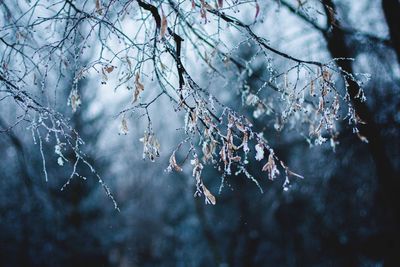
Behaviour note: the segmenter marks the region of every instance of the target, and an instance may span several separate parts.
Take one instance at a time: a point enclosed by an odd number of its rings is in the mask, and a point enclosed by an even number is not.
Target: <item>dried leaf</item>
[[[325,82],[330,82],[332,74],[328,71],[326,70],[325,69],[322,73],[322,76]]]
[[[319,104],[317,112],[318,114],[319,112],[323,113],[324,107],[324,98],[321,96],[319,100]]]
[[[218,0],[218,4],[219,8],[223,8],[223,0]]]
[[[100,15],[102,15],[102,9],[101,5],[100,0],[96,0],[95,4],[96,6],[96,12]]]
[[[81,104],[81,100],[79,95],[77,91],[75,89],[71,94],[70,96],[69,103],[71,106],[73,112],[75,113],[77,110],[77,109]]]
[[[160,31],[161,38],[163,38],[165,35],[167,28],[168,22],[167,24],[167,19],[164,13],[162,12],[161,28]]]
[[[262,171],[266,171],[268,172],[268,176],[270,180],[272,180],[280,173],[275,163],[274,157],[274,153],[271,149],[270,152],[267,163],[263,166]]]
[[[124,116],[121,121],[120,130],[120,134],[127,135],[129,131],[126,118]]]
[[[144,86],[140,81],[140,75],[137,71],[135,78],[135,89],[133,102],[134,104],[137,100],[139,95],[143,90],[144,92]]]
[[[154,134],[155,133],[147,133],[145,130],[143,138],[138,139],[142,142],[143,142],[143,159],[147,158],[146,157],[152,161],[153,163],[155,160],[155,158],[160,156],[160,145],[157,139]]]
[[[205,19],[204,20],[204,23],[207,23],[207,9],[212,10],[213,8],[204,0],[200,0],[201,4],[201,7],[200,12],[201,18]]]
[[[206,199],[206,204],[210,204],[215,205],[216,203],[216,199],[214,195],[208,190],[204,184],[202,184],[202,186],[203,192],[206,198],[205,201]]]
[[[111,73],[114,69],[116,67],[112,66],[106,66],[108,67],[104,67],[104,69],[107,73]]]
[[[257,1],[256,4],[256,9],[255,20],[256,20],[258,16],[260,11],[260,7]]]
[[[314,84],[314,80],[311,80],[310,83],[310,94],[311,96],[315,96]]]
[[[214,140],[209,140],[211,141],[207,141],[203,142],[202,151],[204,156],[203,159],[204,162],[211,161],[213,160],[213,154],[215,153],[216,143]]]
[[[179,172],[184,170],[177,164],[175,156],[175,151],[174,151],[171,156],[169,160],[170,165],[169,166],[170,168],[175,170]]]
[[[221,159],[224,163],[226,166],[228,163],[226,156],[226,151],[225,153],[226,148],[225,144],[224,144],[221,149],[220,151],[220,155]]]

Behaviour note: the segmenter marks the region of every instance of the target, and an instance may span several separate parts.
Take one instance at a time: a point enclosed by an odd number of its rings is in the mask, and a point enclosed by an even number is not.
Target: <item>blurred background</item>
[[[298,134],[297,125],[287,126],[281,131],[274,130],[275,118],[266,115],[252,120],[256,128],[265,131],[276,153],[295,171],[304,176],[304,180],[293,179],[287,192],[282,187],[283,179],[269,181],[257,162],[250,162],[249,168],[260,184],[264,193],[251,181],[242,175],[227,177],[220,194],[221,172],[208,165],[203,172],[204,181],[217,198],[217,206],[206,205],[203,198],[194,198],[195,183],[189,166],[184,166],[184,173],[167,173],[168,159],[173,147],[185,137],[178,128],[183,126],[180,116],[162,116],[174,112],[166,98],[151,109],[154,130],[161,144],[161,157],[154,163],[142,160],[142,144],[139,140],[146,125],[139,120],[129,120],[130,133],[126,136],[118,134],[118,122],[114,119],[122,105],[122,98],[114,97],[114,90],[89,77],[79,83],[85,103],[71,118],[71,122],[86,143],[84,151],[111,190],[121,209],[117,212],[103,189],[87,168],[78,169],[78,173],[88,179],[75,178],[64,191],[59,190],[70,176],[70,169],[58,166],[53,143],[43,143],[47,158],[48,183],[44,180],[41,153],[26,125],[20,124],[11,131],[0,135],[0,266],[255,266],[384,266],[385,260],[399,250],[396,232],[400,230],[391,217],[392,208],[384,200],[385,188],[380,185],[382,179],[375,169],[376,161],[367,144],[361,142],[344,120],[339,120],[340,135],[335,150],[328,143],[312,147],[304,137]],[[349,56],[355,59],[350,66],[357,72],[371,74],[371,79],[365,86],[367,103],[382,139],[382,144],[396,175],[400,172],[400,60],[390,27],[394,25],[398,32],[400,13],[391,26],[380,1],[358,1],[336,0],[336,13],[343,28],[352,32],[344,35],[344,39],[330,38],[322,34],[282,2],[260,3],[262,23],[255,26],[258,33],[271,41],[271,45],[296,56],[329,59],[332,55],[332,47],[345,45]],[[231,107],[241,107],[239,111],[251,117],[255,109],[241,105],[240,92],[226,92],[208,85],[211,91]],[[258,88],[263,83],[254,76],[263,77],[269,62],[251,61],[253,73],[243,78],[250,88]],[[15,117],[16,110],[3,102],[0,106],[0,128],[6,128]],[[231,55],[248,62],[256,52],[254,47],[242,43]],[[199,66],[194,75],[207,87],[207,66]],[[64,91],[58,91],[59,99],[68,99],[70,88],[67,84]],[[59,103],[59,110],[67,110],[65,101]],[[235,81],[235,73],[225,73]],[[148,87],[157,87],[156,83],[149,82]],[[288,1],[293,7],[298,1]],[[65,154],[66,159],[75,156]]]

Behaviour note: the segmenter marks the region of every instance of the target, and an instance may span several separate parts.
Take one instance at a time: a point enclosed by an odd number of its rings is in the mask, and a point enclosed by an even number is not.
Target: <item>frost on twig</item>
[[[69,123],[68,116],[74,116],[85,103],[83,88],[79,88],[79,82],[92,76],[98,83],[89,85],[91,91],[107,84],[116,94],[125,89],[131,92],[119,114],[119,133],[127,136],[133,113],[147,118],[149,126],[140,140],[143,144],[143,158],[155,161],[160,155],[160,143],[151,126],[152,109],[165,121],[175,118],[165,110],[175,110],[186,139],[170,154],[168,171],[184,172],[186,160],[191,159],[193,173],[196,183],[196,195],[204,195],[207,203],[215,204],[216,200],[201,178],[201,170],[208,165],[214,166],[226,180],[231,175],[243,175],[252,181],[261,189],[260,183],[264,177],[272,180],[286,174],[283,187],[287,188],[289,176],[300,177],[290,170],[279,156],[278,149],[273,150],[274,133],[295,131],[312,146],[330,143],[334,150],[338,142],[339,129],[336,122],[346,119],[356,135],[364,142],[368,142],[357,127],[364,123],[351,103],[348,87],[350,82],[359,88],[356,98],[365,102],[363,87],[369,75],[349,73],[337,66],[337,62],[352,59],[340,58],[325,62],[296,57],[271,45],[257,30],[266,12],[261,1],[224,1],[188,0],[148,1],[144,0],[124,1],[63,1],[55,3],[40,0],[35,2],[26,1],[15,9],[0,38],[0,49],[3,53],[2,69],[0,70],[1,98],[9,100],[25,114],[18,120],[29,122],[33,136],[39,145],[45,178],[49,179],[46,169],[46,156],[42,146],[50,135],[56,140],[55,157],[60,168],[66,168],[67,163],[72,164],[74,169],[67,183],[74,177],[81,177],[76,171],[77,163],[86,165],[97,178],[110,198],[115,201],[108,188],[81,151],[83,141]],[[70,106],[69,111],[59,111],[56,96],[65,85],[70,88],[63,102]],[[245,21],[237,15],[241,9],[253,15]],[[73,151],[76,161],[66,160],[64,150]],[[160,107],[161,98],[168,100],[169,107]],[[262,165],[254,174],[248,167]],[[178,150],[186,154],[182,161]],[[67,73],[73,74],[73,79],[67,78]],[[183,144],[189,144],[189,148],[183,148]]]

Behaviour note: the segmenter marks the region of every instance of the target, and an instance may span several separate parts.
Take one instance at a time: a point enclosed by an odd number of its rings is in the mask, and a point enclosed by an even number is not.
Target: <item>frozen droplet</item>
[[[58,157],[57,161],[58,165],[63,166],[64,164],[64,162],[62,158],[60,157]]]

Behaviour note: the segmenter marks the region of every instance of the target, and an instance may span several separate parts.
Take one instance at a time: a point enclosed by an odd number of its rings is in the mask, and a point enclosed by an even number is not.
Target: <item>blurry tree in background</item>
[[[1,258],[13,266],[55,266],[60,262],[82,262],[95,266],[103,263],[105,255],[100,244],[101,236],[97,236],[94,223],[103,215],[102,209],[92,201],[97,189],[95,181],[90,178],[92,174],[89,170],[76,166],[76,172],[81,179],[71,181],[65,193],[60,191],[69,172],[59,168],[65,162],[77,160],[74,153],[64,153],[62,161],[55,158],[48,163],[46,170],[49,176],[54,178],[46,182],[36,177],[43,177],[42,169],[36,167],[42,165],[42,158],[36,145],[29,145],[30,140],[8,131],[2,140],[3,153],[2,158],[6,163],[2,169],[2,200],[0,205],[2,210],[2,227],[1,236],[2,246],[7,245],[0,250]],[[95,146],[100,129],[98,117],[85,114],[90,104],[77,111],[70,121],[71,125],[80,132],[81,136],[87,138],[91,153],[86,155],[89,160],[96,158],[93,166],[100,171],[105,169],[107,165],[104,158],[98,158],[95,154]],[[49,146],[43,146],[43,154],[57,153],[57,147]],[[59,109],[66,109],[66,103],[59,103]],[[93,92],[86,92],[89,103]],[[17,159],[16,163],[9,159],[14,157]],[[10,163],[16,166],[5,166]],[[22,219],[15,221],[15,217]],[[51,253],[52,257],[45,257]],[[1,120],[2,126],[6,123]],[[66,98],[68,93],[64,90]],[[64,251],[69,251],[68,255]]]
[[[194,266],[398,266],[400,246],[399,164],[400,160],[400,61],[399,46],[400,4],[398,0],[367,1],[297,0],[252,1],[230,0],[163,0],[9,1],[0,2],[0,103],[1,190],[0,197],[0,266]],[[173,174],[161,176],[164,170]]]

